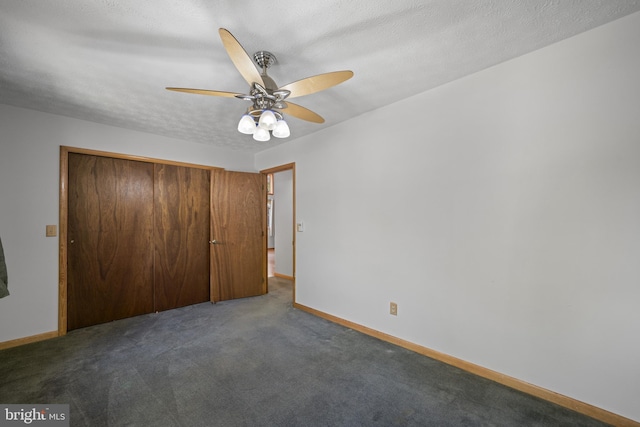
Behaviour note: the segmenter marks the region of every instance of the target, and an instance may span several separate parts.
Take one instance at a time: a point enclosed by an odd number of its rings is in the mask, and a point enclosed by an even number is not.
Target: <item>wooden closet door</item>
[[[160,311],[208,301],[210,292],[209,254],[210,198],[210,170],[170,165],[155,164],[155,310]]]
[[[153,307],[153,164],[149,163],[81,154],[68,153],[68,223],[67,246],[68,250],[67,281],[67,302],[68,330],[151,312]]]

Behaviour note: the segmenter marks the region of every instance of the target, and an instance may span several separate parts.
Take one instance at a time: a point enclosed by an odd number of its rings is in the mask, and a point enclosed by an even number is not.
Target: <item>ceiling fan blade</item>
[[[167,90],[189,93],[205,95],[225,97],[234,97],[241,94],[238,93],[226,92],[222,91],[210,90],[200,89],[182,88],[170,87],[166,87]]]
[[[279,88],[281,90],[289,90],[291,93],[288,98],[293,98],[318,92],[339,84],[353,77],[354,73],[348,70],[327,73],[305,78],[288,84]]]
[[[296,104],[287,101],[285,102],[283,101],[288,107],[281,112],[303,120],[316,123],[324,123],[325,120],[318,114],[306,108]]]
[[[223,28],[219,28],[219,33],[224,46],[230,58],[237,69],[251,87],[254,83],[258,83],[264,86],[264,83],[259,71],[254,64],[251,58],[233,35],[227,30]]]

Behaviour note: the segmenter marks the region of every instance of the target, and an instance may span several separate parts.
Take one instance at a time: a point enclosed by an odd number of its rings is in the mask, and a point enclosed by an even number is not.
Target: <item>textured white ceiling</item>
[[[325,117],[326,122],[320,125],[290,118],[291,140],[529,52],[640,10],[640,0],[320,0],[316,1],[215,0],[1,0],[0,5],[0,103],[21,107],[228,148],[256,152],[286,141],[274,138],[262,144],[236,131],[237,122],[247,105],[246,101],[165,91],[166,86],[203,88],[234,92],[248,92],[248,87],[227,56],[217,31],[221,26],[232,32],[249,54],[264,49],[276,54],[278,61],[268,72],[280,86],[319,73],[350,69],[356,76],[337,87],[293,100]]]

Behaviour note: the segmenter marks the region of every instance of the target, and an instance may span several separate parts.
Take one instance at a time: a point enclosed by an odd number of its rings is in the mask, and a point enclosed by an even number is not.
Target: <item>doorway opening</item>
[[[295,162],[259,171],[266,175],[267,189],[267,254],[268,276],[288,280],[293,283],[293,296],[295,302],[295,246],[296,242],[295,225]]]

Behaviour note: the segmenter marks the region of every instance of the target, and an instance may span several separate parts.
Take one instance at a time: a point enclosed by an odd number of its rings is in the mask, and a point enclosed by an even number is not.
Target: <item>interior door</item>
[[[68,160],[69,193],[68,197],[67,270],[67,284],[68,330],[151,312],[153,307],[153,164],[149,163],[74,153],[69,153]]]
[[[218,170],[214,170],[212,181],[212,206],[211,263],[212,275],[211,298],[212,302],[259,295],[267,293],[266,236],[266,201],[265,176],[261,174]]]
[[[155,311],[161,311],[208,301],[210,297],[210,256],[209,252],[210,222],[210,171],[205,169],[163,164],[155,164],[154,192],[155,236]]]

